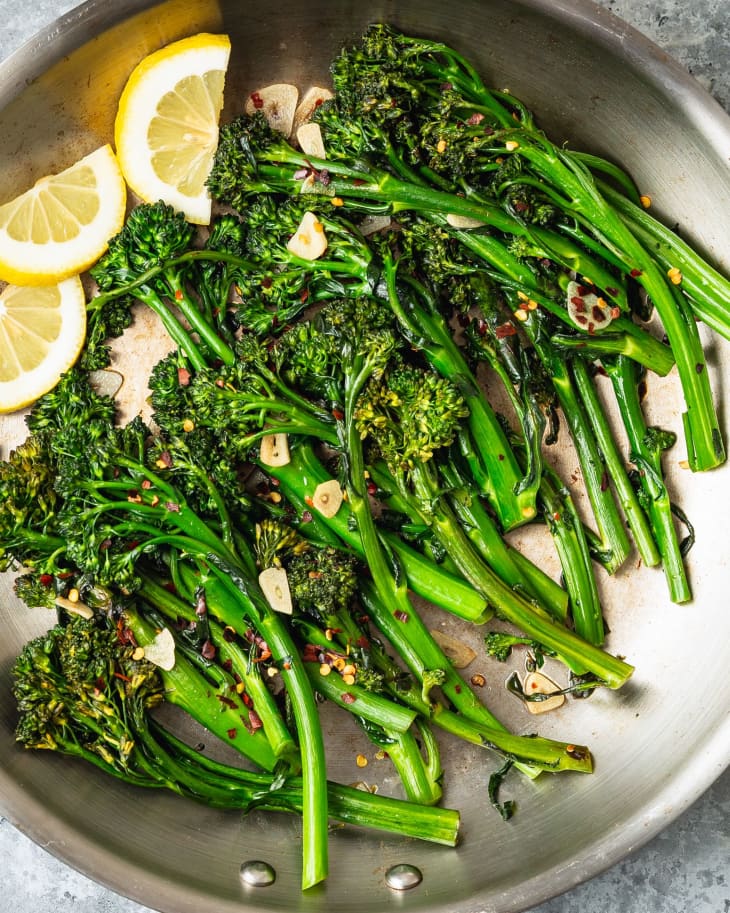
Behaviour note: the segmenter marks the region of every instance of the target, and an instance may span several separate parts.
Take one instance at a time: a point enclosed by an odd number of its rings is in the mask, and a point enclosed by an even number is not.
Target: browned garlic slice
[[[436,642],[441,648],[454,667],[459,669],[467,667],[475,659],[477,654],[472,648],[462,641],[438,629],[434,629],[430,632]]]

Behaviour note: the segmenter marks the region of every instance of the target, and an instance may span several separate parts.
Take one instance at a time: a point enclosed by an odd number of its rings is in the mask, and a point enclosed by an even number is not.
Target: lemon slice
[[[57,284],[37,287],[8,285],[0,295],[0,413],[12,412],[33,402],[55,385],[62,373],[69,369],[77,359],[85,340],[86,314],[84,289],[78,275]]]
[[[206,224],[210,221],[211,201],[205,183],[210,172],[217,147],[225,78],[230,52],[230,41],[227,36],[202,33],[170,44],[144,58],[131,74],[120,98],[115,125],[115,143],[122,170],[129,185],[143,201],[150,203],[162,200],[184,214],[193,224]]]
[[[125,217],[126,188],[122,173],[110,145],[104,145],[60,173],[42,178],[31,188],[13,200],[0,206],[0,279],[20,285],[52,284],[81,272],[93,264],[105,251],[109,239],[121,229]]]

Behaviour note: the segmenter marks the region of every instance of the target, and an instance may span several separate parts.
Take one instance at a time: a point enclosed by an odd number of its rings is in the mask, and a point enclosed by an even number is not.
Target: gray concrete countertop
[[[562,896],[542,904],[529,913],[715,913],[730,913],[730,769],[683,815],[647,845],[610,870]],[[644,33],[684,65],[725,108],[730,111],[730,5],[727,0],[599,0],[606,7]],[[0,817],[0,913],[145,913],[147,909],[104,888],[55,859]],[[35,0],[30,4],[16,0],[0,0],[0,19],[3,23],[0,58],[6,56],[61,14],[78,5],[76,0]]]

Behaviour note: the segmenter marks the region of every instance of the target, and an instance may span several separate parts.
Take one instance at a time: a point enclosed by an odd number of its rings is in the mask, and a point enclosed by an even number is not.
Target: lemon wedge
[[[19,285],[50,285],[81,272],[93,264],[105,251],[108,240],[121,229],[124,220],[126,201],[126,185],[111,146],[104,145],[60,173],[42,178],[31,188],[13,200],[0,206],[0,279]]]
[[[211,214],[211,201],[205,182],[210,172],[217,145],[226,71],[230,54],[230,41],[227,36],[201,33],[167,45],[144,58],[132,72],[120,98],[115,124],[115,143],[122,171],[131,189],[144,201],[150,203],[162,200],[184,214],[192,224],[208,224]]]
[[[8,285],[0,295],[0,413],[13,412],[33,402],[53,387],[63,373],[71,367],[78,357],[84,343],[86,326],[85,294],[80,278],[75,276],[57,284],[36,287]]]

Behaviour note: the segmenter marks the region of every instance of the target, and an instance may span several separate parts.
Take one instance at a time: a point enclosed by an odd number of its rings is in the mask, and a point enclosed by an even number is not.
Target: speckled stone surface
[[[528,913],[730,913],[730,769],[682,816],[647,845],[610,870],[562,896],[542,904]],[[644,33],[684,65],[725,108],[730,110],[730,0],[601,0],[603,5]],[[64,865],[0,817],[0,913],[146,913],[147,909],[104,888]],[[54,19],[77,5],[75,0],[0,0],[0,20],[3,24],[0,58],[4,57]]]

